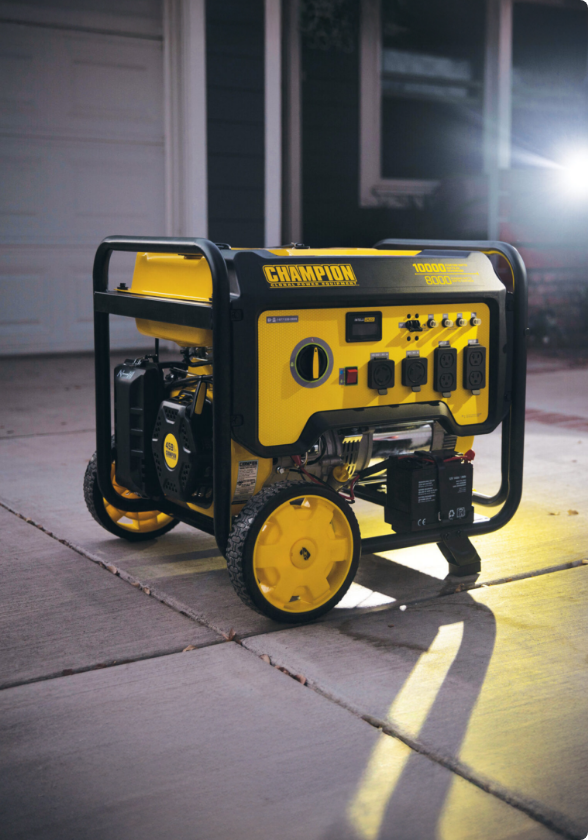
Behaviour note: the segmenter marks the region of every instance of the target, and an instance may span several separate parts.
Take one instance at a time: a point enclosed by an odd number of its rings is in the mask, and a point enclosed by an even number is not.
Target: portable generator
[[[202,239],[112,236],[100,243],[94,265],[97,450],[88,466],[83,487],[90,514],[109,532],[129,540],[154,539],[183,522],[215,536],[237,593],[248,606],[280,622],[303,622],[327,612],[343,597],[355,575],[361,554],[435,542],[455,575],[477,575],[481,561],[469,538],[502,528],[516,513],[522,490],[526,363],[527,280],[522,258],[512,246],[500,242],[381,241],[371,249],[314,249],[298,244],[266,249],[240,249]],[[473,436],[487,434],[502,424],[502,483],[492,498],[473,492]],[[135,318],[138,332],[154,338],[154,352],[115,366],[112,384],[109,339],[109,314]],[[357,497],[382,508],[382,535],[362,539],[352,504]],[[108,267],[113,250],[137,253],[132,283],[108,290]],[[160,361],[160,339],[174,342],[178,349],[175,361]],[[474,504],[502,507],[491,519],[474,513]],[[503,283],[494,267],[499,258],[509,270]],[[114,388],[114,436],[111,425],[111,384]]]

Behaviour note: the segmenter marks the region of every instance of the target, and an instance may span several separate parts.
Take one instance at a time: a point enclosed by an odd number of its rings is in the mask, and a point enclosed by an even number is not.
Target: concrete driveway
[[[530,367],[525,495],[518,516],[502,531],[475,540],[484,570],[474,586],[447,578],[447,565],[435,546],[364,556],[354,585],[338,609],[313,625],[286,628],[251,612],[235,596],[213,538],[182,525],[161,539],[136,545],[121,542],[101,529],[85,510],[81,487],[86,464],[94,449],[92,361],[85,356],[0,360],[1,567],[0,624],[0,810],[5,838],[241,838],[304,838],[308,840],[425,840],[585,838],[588,833],[588,567],[588,482],[588,370],[559,360],[533,359]],[[489,493],[498,482],[499,439],[494,435],[476,441],[475,487]],[[357,510],[364,535],[385,531],[380,512],[361,502]]]

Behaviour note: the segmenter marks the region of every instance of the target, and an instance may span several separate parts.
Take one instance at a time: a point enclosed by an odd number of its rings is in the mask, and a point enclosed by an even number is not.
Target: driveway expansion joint
[[[461,583],[454,586],[451,582],[436,595],[420,599],[415,599],[402,604],[396,603],[389,605],[384,605],[381,609],[392,611],[397,610],[434,601],[441,597],[446,597],[468,591],[491,587],[547,575],[588,565],[588,558],[583,558],[537,570],[514,574],[510,576],[481,582]],[[581,840],[588,840],[584,836]]]
[[[405,732],[399,727],[392,726],[387,722],[369,714],[362,714],[361,718],[371,726],[379,730],[384,734],[398,739],[416,752],[439,764],[482,790],[523,813],[568,840],[586,840],[586,832],[562,814],[545,808],[539,803],[531,799],[526,799],[479,773],[465,763],[430,746]]]
[[[358,718],[385,735],[399,740],[411,749],[474,785],[484,792],[509,805],[567,840],[586,840],[586,832],[562,814],[546,808],[534,800],[522,797],[479,773],[468,765],[412,736],[401,728],[368,713],[364,713],[354,704],[322,688],[317,682],[291,670],[292,666],[271,658],[266,654],[261,655],[247,647],[246,640],[240,640],[240,644],[254,656],[299,682],[304,686]],[[258,638],[266,634],[257,634]]]
[[[4,501],[0,501],[0,506],[66,547],[118,577],[130,585],[141,590],[146,595],[152,597],[171,609],[220,635],[226,641],[236,641],[240,643],[242,639],[260,635],[258,631],[240,634],[235,640],[231,634],[232,630],[227,631],[181,601],[149,583],[145,584],[133,575],[112,563],[102,559],[65,538],[60,537],[32,518],[26,516]],[[452,581],[448,581],[446,586],[435,595],[412,600],[362,609],[353,614],[353,618],[368,614],[387,611],[392,612],[437,601],[441,597],[445,597],[476,589],[491,587],[588,565],[588,557],[534,571],[530,571],[488,581],[468,583],[455,579],[455,587]],[[287,631],[300,625],[283,625],[264,631],[268,634]],[[329,621],[329,615],[323,621]],[[318,624],[322,621],[312,622]]]
[[[19,680],[0,682],[0,692],[22,686],[64,678],[91,671],[101,670],[143,661],[162,658],[180,653],[214,646],[227,643],[225,638],[201,644],[191,644],[186,647],[181,647],[146,653],[114,660],[109,660],[89,665],[65,669],[42,675]]]
[[[97,557],[81,547],[64,538],[58,536],[31,518],[25,516],[4,502],[0,501],[0,506],[25,522],[36,528],[51,538],[124,581],[134,587],[139,589],[146,595],[154,598],[176,612],[215,632],[225,640],[227,639],[225,632],[191,608],[164,592],[150,585],[146,585],[122,569]]]
[[[408,608],[436,602],[441,598],[460,594],[464,592],[497,586],[577,568],[588,565],[588,558],[583,558],[562,564],[535,571],[531,571],[479,583],[460,583],[446,587],[436,594],[417,599],[371,607],[361,608],[347,616],[349,620],[353,620],[380,612],[386,612],[403,611]],[[257,630],[253,630],[239,635],[240,640],[289,631],[303,625],[300,624],[284,624],[269,628],[262,633]],[[341,617],[335,609],[325,616],[307,623],[303,626],[320,626],[336,620]],[[581,840],[588,840],[585,835]]]

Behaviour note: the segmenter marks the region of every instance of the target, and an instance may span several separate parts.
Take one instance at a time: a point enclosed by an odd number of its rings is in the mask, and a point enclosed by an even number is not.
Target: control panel
[[[258,438],[263,446],[285,445],[297,441],[309,417],[317,411],[423,402],[445,401],[457,424],[466,426],[484,422],[488,416],[488,367],[490,328],[490,312],[486,304],[481,302],[413,310],[398,306],[388,306],[375,310],[348,308],[263,312],[258,321]]]

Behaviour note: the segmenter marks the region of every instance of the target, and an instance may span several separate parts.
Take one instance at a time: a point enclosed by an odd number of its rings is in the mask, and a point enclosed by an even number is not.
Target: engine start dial
[[[295,365],[298,375],[307,382],[315,382],[323,377],[328,365],[328,358],[324,349],[320,346],[316,344],[310,344],[303,347],[299,352],[296,358]]]
[[[310,388],[317,387],[327,381],[333,369],[333,355],[330,347],[321,339],[314,337],[310,337],[298,343],[293,350],[290,359],[290,371],[296,382],[303,387]]]

